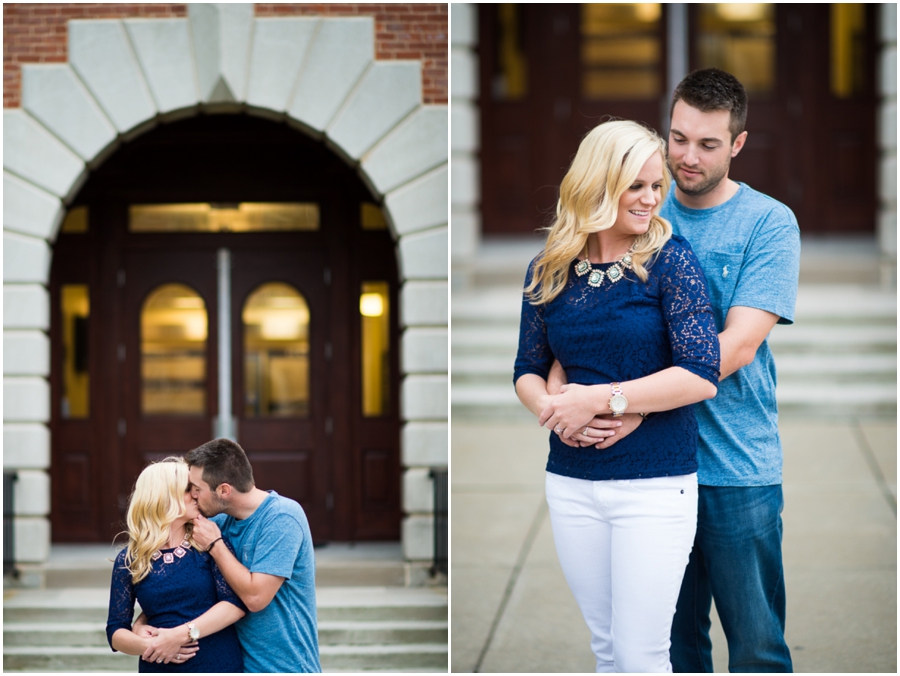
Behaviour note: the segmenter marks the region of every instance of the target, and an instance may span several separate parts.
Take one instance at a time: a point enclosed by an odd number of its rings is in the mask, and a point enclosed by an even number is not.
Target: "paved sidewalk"
[[[797,672],[897,672],[896,418],[881,420],[823,420],[783,417],[781,424],[785,453],[784,490],[784,548],[787,594],[787,638]],[[564,579],[555,554],[543,490],[548,434],[534,422],[503,421],[492,423],[456,419],[452,426],[452,472],[451,671],[459,672],[593,672],[595,663],[589,648],[589,634]],[[720,626],[714,623],[714,665],[717,672],[727,672],[727,649]]]

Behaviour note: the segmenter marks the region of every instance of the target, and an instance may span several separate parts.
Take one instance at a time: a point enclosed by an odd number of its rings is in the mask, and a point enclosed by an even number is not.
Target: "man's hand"
[[[221,537],[221,532],[218,526],[213,522],[199,514],[193,521],[193,537],[194,541],[202,551],[207,551],[212,543],[217,539]]]
[[[554,360],[553,364],[548,374],[547,381],[547,393],[553,395],[559,394],[563,385],[568,383],[565,371],[558,360]]]

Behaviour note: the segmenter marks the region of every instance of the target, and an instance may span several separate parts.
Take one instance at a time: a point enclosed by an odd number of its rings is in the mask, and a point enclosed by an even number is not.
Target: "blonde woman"
[[[670,185],[663,141],[653,132],[634,122],[613,121],[600,124],[585,137],[561,186],[556,220],[550,228],[545,248],[530,265],[526,279],[514,380],[519,399],[551,432],[546,491],[556,547],[562,569],[591,632],[597,672],[669,672],[670,625],[697,523],[697,425],[690,404],[715,396],[719,373],[719,346],[705,278],[688,242],[673,235],[669,223],[657,215]],[[626,412],[643,414],[641,426],[614,445],[598,446],[598,435],[611,433]],[[547,380],[555,359],[563,367],[567,381],[558,394],[548,394]]]
[[[107,634],[112,650],[143,657],[139,662],[140,672],[205,672],[218,673],[243,672],[243,659],[234,623],[245,615],[245,607],[225,581],[209,554],[197,550],[192,540],[192,520],[199,515],[199,509],[191,494],[188,466],[183,459],[172,457],[146,467],[137,480],[127,513],[128,545],[117,555],[112,576]],[[135,633],[131,628],[136,600],[148,621],[155,629],[150,632]]]

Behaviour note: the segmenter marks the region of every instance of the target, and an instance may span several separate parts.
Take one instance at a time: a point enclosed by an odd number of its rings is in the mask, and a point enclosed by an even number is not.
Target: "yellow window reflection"
[[[247,300],[243,309],[245,370],[245,416],[250,417],[308,417],[310,409],[309,340],[310,312],[305,298],[293,287],[282,283],[267,283],[252,293]]]
[[[581,27],[582,97],[591,100],[644,100],[656,98],[660,94],[661,32],[661,7],[659,3],[605,3],[581,5]]]
[[[129,231],[134,232],[190,232],[203,233],[236,232],[314,231],[319,229],[320,219],[318,203],[195,203],[184,204],[132,205],[129,209]]]
[[[79,206],[69,210],[60,229],[62,233],[87,233],[89,229],[89,214],[87,206]]]
[[[63,392],[61,406],[61,414],[64,419],[79,419],[89,417],[90,411],[88,357],[88,332],[90,309],[88,285],[62,285],[61,290],[61,306],[64,353],[63,358]]]
[[[389,286],[387,282],[377,281],[362,282],[360,297],[361,330],[362,400],[363,417],[377,417],[387,414],[390,409],[390,321]]]
[[[698,51],[700,68],[716,67],[731,73],[741,81],[748,94],[775,94],[775,5],[770,3],[712,3],[698,5],[699,15],[699,26]]]
[[[206,413],[206,359],[208,323],[204,300],[188,286],[181,284],[166,284],[153,291],[145,301],[141,314],[141,360],[142,388],[141,405],[143,415],[177,415],[200,416]]]
[[[866,80],[865,55],[866,42],[865,33],[865,5],[856,3],[835,3],[830,6],[830,31],[831,35],[830,52],[831,69],[830,74],[830,87],[832,95],[844,99],[851,98],[864,92]]]

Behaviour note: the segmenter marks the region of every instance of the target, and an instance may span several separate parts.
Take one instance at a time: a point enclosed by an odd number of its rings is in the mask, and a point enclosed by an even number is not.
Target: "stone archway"
[[[447,253],[448,231],[447,106],[422,105],[419,61],[374,61],[374,21],[370,18],[254,18],[252,5],[190,5],[185,19],[78,20],[69,22],[69,63],[23,66],[21,108],[4,110],[4,467],[18,470],[15,529],[17,560],[29,562],[45,561],[49,550],[49,383],[49,301],[47,288],[53,242],[68,205],[93,170],[120,145],[157,125],[201,113],[243,112],[284,121],[319,139],[346,161],[381,200],[396,246],[401,287],[402,344],[401,399],[404,504],[403,545],[408,560],[430,559],[432,523],[428,467],[447,464]]]

